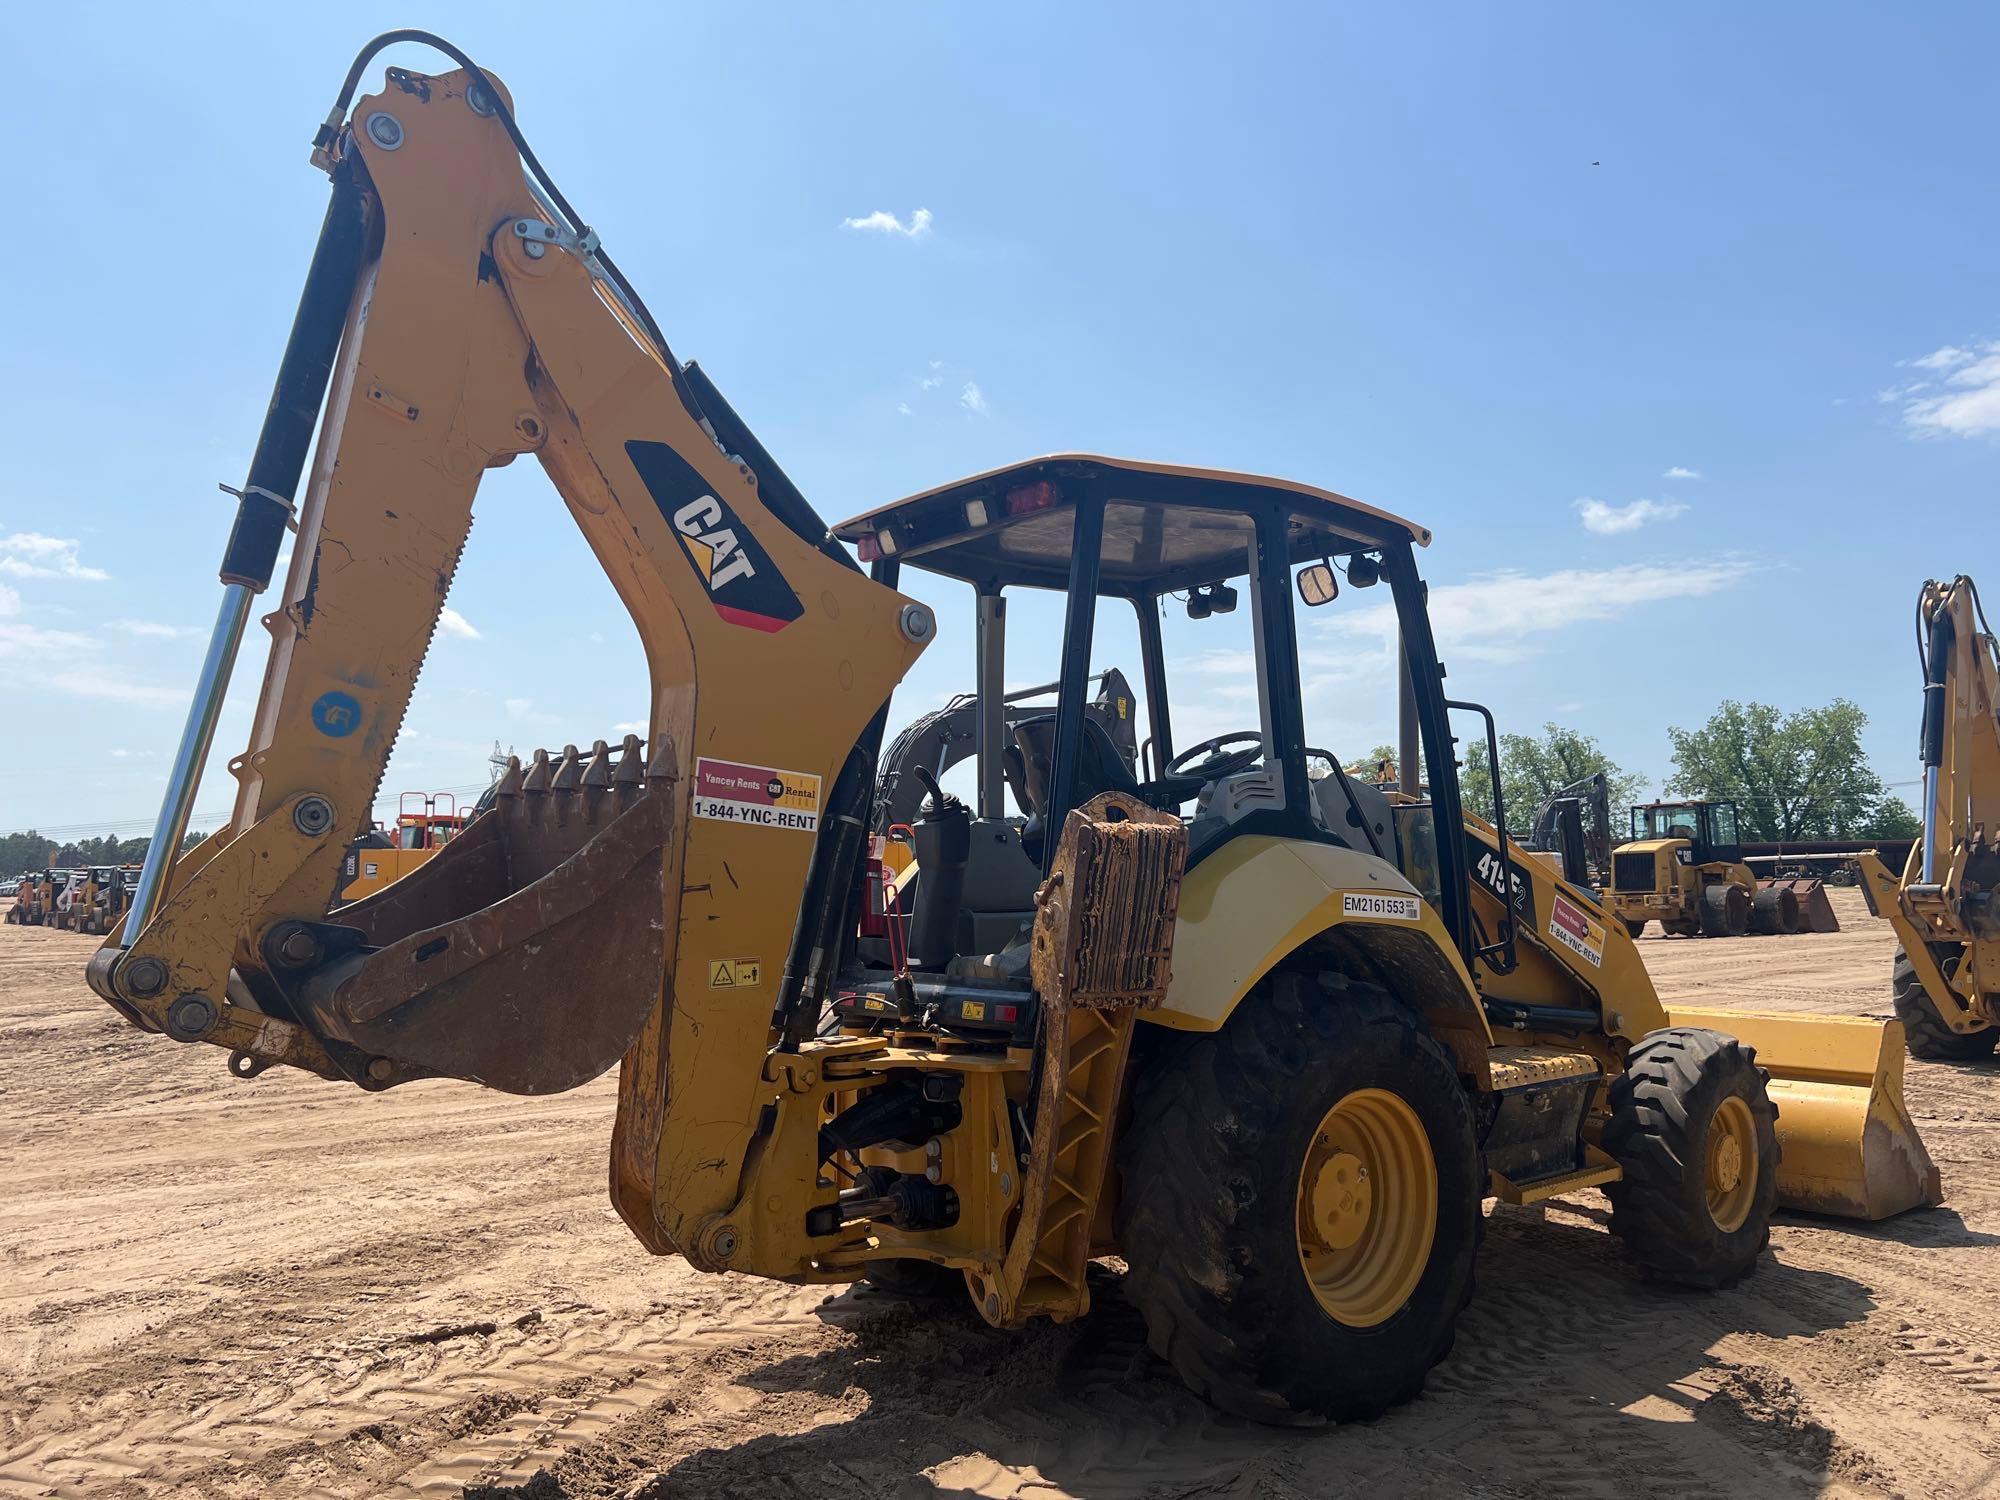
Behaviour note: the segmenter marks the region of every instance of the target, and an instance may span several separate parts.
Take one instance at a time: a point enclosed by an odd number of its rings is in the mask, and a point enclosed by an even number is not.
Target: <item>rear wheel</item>
[[[1689,920],[1667,920],[1662,923],[1664,931],[1671,936],[1692,937],[1701,935],[1701,928],[1697,922]]]
[[[1196,1392],[1223,1409],[1266,1423],[1365,1419],[1415,1395],[1451,1347],[1456,1317],[1470,1296],[1484,1182],[1468,1103],[1449,1055],[1384,990],[1340,977],[1285,976],[1247,1000],[1215,1035],[1156,1034],[1134,1080],[1134,1112],[1122,1136],[1119,1238],[1129,1267],[1128,1294],[1145,1318],[1151,1346]]]
[[[1631,1050],[1625,1071],[1613,1081],[1602,1145],[1624,1168],[1624,1177],[1604,1189],[1612,1205],[1611,1230],[1650,1276],[1708,1289],[1730,1285],[1749,1272],[1767,1244],[1777,1185],[1776,1111],[1752,1048],[1723,1033],[1703,1028],[1674,1028],[1650,1034]]]
[[[1700,932],[1705,937],[1740,937],[1748,932],[1751,906],[1748,894],[1741,886],[1729,883],[1718,883],[1707,886],[1702,892],[1699,913]]]
[[[2000,1036],[2000,1029],[1990,1027],[1970,1033],[1955,1032],[1937,1011],[1903,948],[1897,949],[1892,974],[1893,1011],[1905,1027],[1907,1048],[1911,1056],[1925,1061],[1979,1061],[1991,1055]],[[1946,975],[1955,970],[1957,959],[1947,960]]]

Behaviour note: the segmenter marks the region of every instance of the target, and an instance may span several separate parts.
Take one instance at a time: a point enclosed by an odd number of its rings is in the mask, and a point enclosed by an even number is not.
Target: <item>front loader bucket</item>
[[[1669,1013],[1669,1025],[1707,1027],[1733,1035],[1756,1049],[1758,1064],[1770,1072],[1769,1093],[1778,1110],[1777,1133],[1781,1154],[1778,1185],[1779,1205],[1791,1210],[1873,1221],[1942,1202],[1940,1179],[1908,1113],[1903,1099],[1904,1029],[1900,1022],[1855,1018],[1750,1013],[1716,1009],[1674,1007]]]
[[[1841,929],[1825,890],[1823,880],[1815,877],[1797,877],[1784,879],[1759,880],[1759,891],[1790,890],[1797,898],[1799,917],[1797,932],[1834,933]]]

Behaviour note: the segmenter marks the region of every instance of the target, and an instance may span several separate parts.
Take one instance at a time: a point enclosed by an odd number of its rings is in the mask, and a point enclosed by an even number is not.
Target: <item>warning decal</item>
[[[821,807],[821,778],[816,775],[699,757],[696,763],[692,810],[695,817],[816,833]]]
[[[1421,905],[1417,897],[1411,895],[1344,892],[1342,898],[1343,917],[1382,918],[1407,921],[1419,921],[1421,917]]]
[[[1559,893],[1554,897],[1549,930],[1550,936],[1579,955],[1594,967],[1602,967],[1604,929],[1582,910]]]
[[[709,964],[709,988],[755,988],[761,981],[761,960],[754,958],[712,960]]]

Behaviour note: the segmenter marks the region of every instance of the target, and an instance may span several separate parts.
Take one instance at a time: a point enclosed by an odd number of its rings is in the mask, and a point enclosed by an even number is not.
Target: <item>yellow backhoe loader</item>
[[[6,921],[18,925],[53,925],[57,913],[56,900],[74,872],[65,868],[48,867],[24,875],[17,890],[14,904],[8,911]]]
[[[1725,801],[1655,802],[1631,809],[1632,838],[1612,851],[1610,884],[1605,893],[1606,905],[1631,936],[1638,936],[1650,920],[1659,920],[1666,934],[1678,936],[1729,937],[1839,930],[1831,908],[1817,879],[1760,880],[1744,859],[1735,803]]]
[[[1911,1054],[1926,1060],[1963,1061],[1989,1057],[2000,1037],[2000,657],[1972,579],[1961,574],[1948,583],[1928,580],[1920,591],[1917,618],[1925,694],[1920,747],[1924,775],[1923,826],[1898,880],[1872,851],[1859,856],[1862,884],[1871,912],[1890,921],[1900,943],[1891,981],[1895,1012],[1904,1025]]]
[[[1077,455],[1033,460],[887,503],[830,531],[698,367],[677,362],[647,309],[526,147],[502,85],[435,37],[392,32],[358,58],[314,147],[335,191],[223,564],[224,601],[133,908],[88,966],[93,989],[140,1028],[222,1049],[245,1078],[279,1065],[376,1091],[435,1075],[541,1095],[620,1069],[609,1184],[616,1209],[645,1246],[698,1267],[808,1283],[946,1281],[995,1326],[1084,1314],[1091,1257],[1121,1254],[1153,1344],[1193,1387],[1227,1409],[1272,1422],[1367,1416],[1411,1395],[1446,1351],[1470,1289],[1483,1197],[1523,1202],[1601,1184],[1628,1251],[1650,1274],[1703,1287],[1731,1283],[1755,1267],[1775,1203],[1871,1219],[1938,1199],[1938,1179],[1902,1106],[1898,1026],[1663,1008],[1626,933],[1583,891],[1462,809],[1449,714],[1486,711],[1447,700],[1415,558],[1428,530],[1340,494],[1272,478]],[[363,826],[459,557],[482,472],[527,453],[540,460],[636,623],[651,676],[647,737],[506,768],[489,807],[415,872],[331,911],[347,841]],[[897,590],[906,567],[973,584],[978,715],[973,804],[935,788],[915,816],[909,921],[864,938],[868,818],[892,689],[939,630],[931,609]],[[1333,605],[1344,587],[1384,586],[1402,630],[1404,766],[1428,773],[1424,798],[1309,770],[1295,605]],[[1256,701],[1242,729],[1175,750],[1176,675],[1160,643],[1169,598],[1208,610],[1238,589],[1250,599]],[[229,823],[174,860],[251,598],[266,586],[296,497],[298,535]],[[1093,627],[1103,608],[1135,612],[1154,761],[1142,781],[1089,712]],[[1003,596],[1027,588],[1066,596],[1053,713],[1007,723]],[[368,61],[395,40],[430,41],[459,65],[438,77],[390,68],[383,92],[353,99]]]
[[[339,901],[360,900],[422,865],[462,830],[471,814],[460,810],[455,794],[406,792],[399,797],[398,814],[392,831],[374,825],[351,842],[343,867]]]

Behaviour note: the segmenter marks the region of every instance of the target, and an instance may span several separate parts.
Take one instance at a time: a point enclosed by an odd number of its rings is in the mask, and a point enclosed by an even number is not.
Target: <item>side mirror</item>
[[[1334,601],[1338,594],[1338,581],[1333,569],[1328,563],[1322,562],[1303,568],[1297,576],[1297,587],[1300,599],[1309,607],[1318,607]]]

